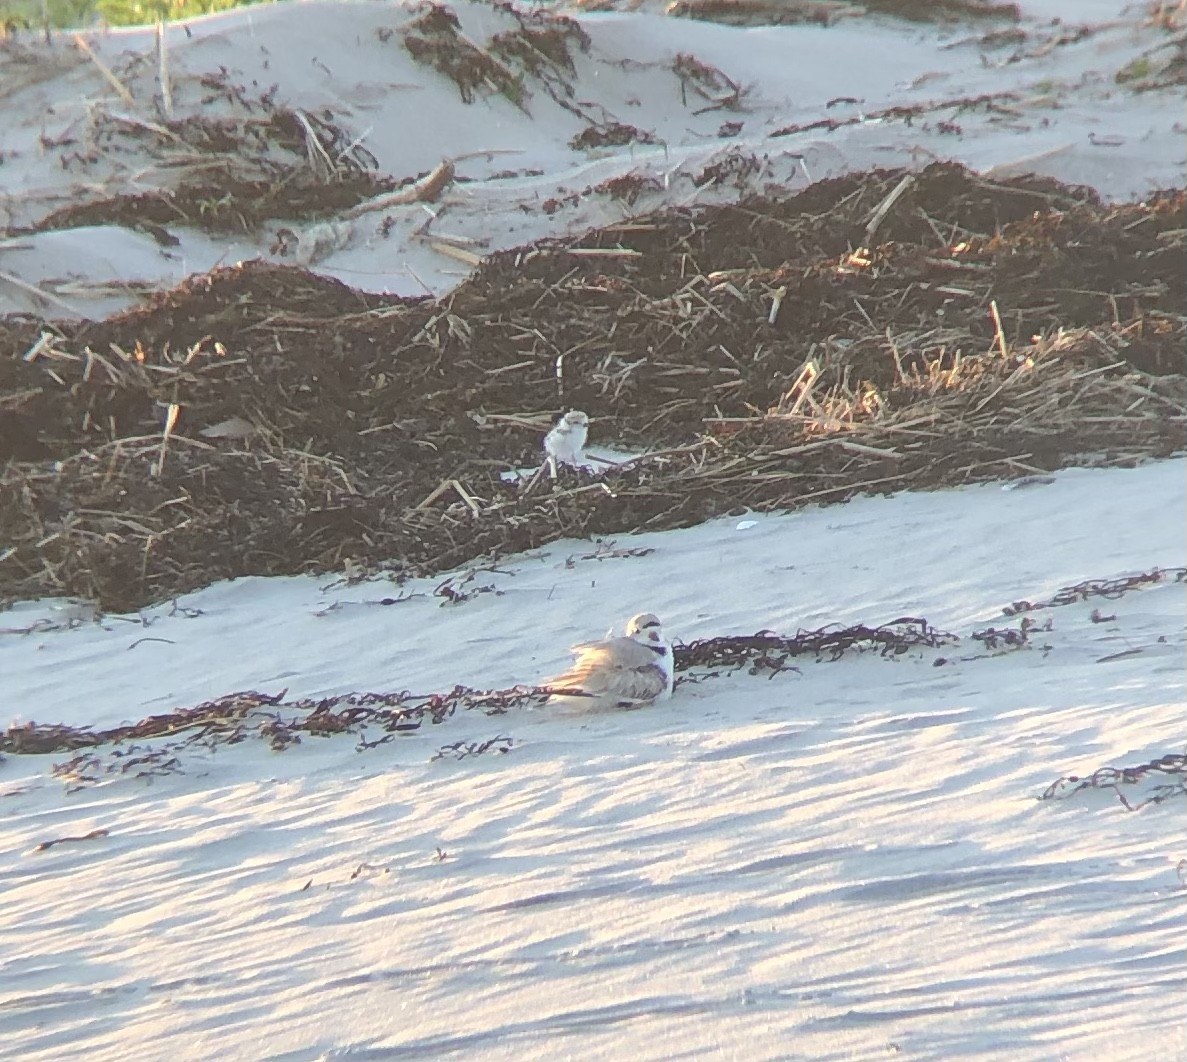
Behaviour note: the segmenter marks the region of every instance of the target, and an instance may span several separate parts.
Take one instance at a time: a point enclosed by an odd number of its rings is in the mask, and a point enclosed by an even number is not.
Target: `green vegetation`
[[[167,21],[188,18],[226,10],[267,0],[0,0],[0,36],[16,30],[61,29],[85,28],[104,23],[113,26],[152,24],[162,18]]]
[[[1136,81],[1140,81],[1149,78],[1152,72],[1152,65],[1149,57],[1144,55],[1136,58],[1115,74],[1115,81],[1119,84]]]

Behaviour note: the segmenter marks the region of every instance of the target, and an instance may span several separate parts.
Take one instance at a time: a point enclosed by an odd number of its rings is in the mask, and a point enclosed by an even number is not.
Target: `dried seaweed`
[[[1051,619],[1041,624],[1028,617],[1024,617],[1016,628],[998,628],[991,626],[971,632],[970,638],[982,645],[984,649],[996,655],[1015,650],[1033,648],[1032,638],[1033,633],[1049,632],[1053,626]],[[1050,646],[1041,646],[1044,652],[1049,651]]]
[[[1171,753],[1134,766],[1117,767],[1109,766],[1100,768],[1087,777],[1073,775],[1061,777],[1049,785],[1040,796],[1040,800],[1066,799],[1089,790],[1112,790],[1126,811],[1137,811],[1147,806],[1160,804],[1176,796],[1187,796],[1187,753]],[[1139,800],[1133,801],[1122,787],[1151,782],[1164,777],[1168,780],[1154,783]]]
[[[842,18],[862,16],[868,13],[884,14],[915,22],[948,22],[986,19],[1020,21],[1021,13],[1017,4],[995,2],[991,0],[671,0],[666,9],[668,15],[729,24],[751,26],[812,23],[828,26]]]
[[[193,278],[145,306],[94,324],[0,319],[0,482],[0,600],[48,595],[92,597],[107,612],[139,608],[230,576],[315,572],[431,575],[564,538],[680,527],[743,510],[769,511],[875,493],[1041,475],[1069,464],[1126,465],[1187,446],[1187,325],[1177,301],[1184,268],[1183,191],[1152,195],[1144,204],[1102,205],[1089,192],[1034,178],[995,184],[952,165],[912,174],[879,171],[822,182],[791,198],[658,213],[591,233],[492,256],[460,289],[440,301],[367,295],[299,269],[252,262]],[[537,462],[541,436],[559,408],[589,411],[596,439],[650,452],[595,479],[575,474],[528,488],[501,480],[501,472]]]
[[[62,724],[13,723],[0,737],[0,752],[42,754],[186,735],[182,743],[168,745],[170,751],[193,745],[237,744],[253,736],[267,741],[276,752],[300,742],[302,735],[326,737],[347,732],[359,736],[361,749],[384,742],[366,739],[365,728],[376,728],[388,735],[404,734],[441,723],[461,711],[478,711],[491,716],[545,704],[550,692],[544,687],[518,686],[502,690],[477,690],[459,685],[446,692],[420,695],[408,691],[352,693],[317,699],[284,700],[284,692],[274,695],[250,691],[231,694],[191,708],[181,708],[131,724],[99,730]],[[806,654],[834,662],[849,652],[877,649],[881,657],[898,656],[914,648],[940,646],[958,639],[934,628],[922,619],[901,619],[879,627],[835,625],[785,638],[767,631],[751,637],[722,637],[674,647],[676,669],[752,666],[757,669],[783,670],[781,660]],[[161,770],[162,748],[156,747],[147,761],[131,757],[110,768],[124,774],[147,763],[155,774]],[[84,775],[98,763],[83,756],[64,768],[72,777]],[[134,744],[122,754],[138,749]]]
[[[200,704],[107,729],[27,722],[11,725],[0,737],[0,753],[33,754],[71,752],[76,754],[54,770],[71,785],[91,784],[113,774],[149,778],[181,770],[176,753],[187,748],[238,744],[251,738],[266,741],[274,751],[282,751],[308,737],[355,736],[360,752],[449,719],[460,712],[477,711],[490,716],[546,705],[551,690],[526,684],[500,690],[482,690],[456,685],[445,693],[416,694],[407,690],[348,693],[316,699],[285,700],[285,691],[271,695],[253,691],[234,693]],[[940,649],[960,644],[962,638],[932,626],[924,617],[902,617],[878,626],[832,624],[787,636],[766,630],[747,636],[721,636],[673,646],[678,684],[745,668],[753,675],[800,670],[788,662],[806,656],[818,663],[832,663],[869,652],[884,660],[894,660],[914,651]],[[1032,632],[1050,630],[1051,620],[1041,625],[1024,615],[1018,629],[972,631],[970,638],[995,654],[1028,647]],[[1081,595],[1057,594],[1058,605],[1084,599],[1084,587],[1108,587],[1109,597],[1119,597],[1161,581],[1148,574],[1123,580],[1090,580],[1068,589]],[[478,570],[471,570],[457,581],[447,580],[437,591],[452,604],[494,588],[474,585]],[[506,752],[515,742],[501,735],[484,743],[444,745],[438,753],[463,758],[492,750]],[[584,560],[634,555],[604,543]],[[1072,777],[1053,784],[1049,794],[1083,780]],[[106,745],[115,746],[107,757],[85,751]],[[1160,575],[1186,576],[1187,570],[1172,569]],[[392,605],[408,599],[403,596],[379,602]],[[946,657],[934,655],[933,665],[948,663]],[[149,746],[142,742],[165,739]]]
[[[148,717],[136,723],[99,730],[62,724],[12,723],[0,738],[0,750],[22,754],[41,754],[117,745],[126,753],[140,748],[130,742],[185,737],[166,746],[170,753],[193,746],[235,745],[253,737],[266,741],[275,751],[282,751],[306,737],[327,737],[347,733],[359,735],[369,726],[388,734],[412,733],[427,724],[440,724],[459,711],[476,710],[492,715],[544,703],[548,692],[534,687],[516,687],[507,690],[483,691],[457,686],[446,693],[419,695],[406,691],[386,693],[355,693],[319,699],[284,700],[284,693],[272,695],[249,691],[227,695],[191,708],[179,708],[165,714]],[[142,762],[134,757],[117,765],[120,773],[127,773],[131,766],[140,767]],[[68,769],[73,774],[95,765],[84,757]],[[154,745],[150,762],[159,761],[163,747]]]
[[[652,144],[657,143],[657,139],[653,133],[638,128],[632,125],[614,120],[599,122],[593,122],[570,140],[569,146],[575,150],[588,150],[610,146],[622,146],[633,143]]]
[[[781,636],[767,630],[751,636],[717,637],[676,647],[676,667],[678,671],[693,667],[709,668],[723,667],[736,669],[749,666],[752,673],[770,670],[773,674],[785,669],[786,660],[808,655],[818,660],[837,661],[848,651],[876,650],[882,658],[899,656],[915,648],[936,648],[959,641],[957,636],[934,628],[925,619],[904,617],[878,627],[832,625],[809,631],[800,630],[793,636]]]
[[[456,84],[463,102],[472,104],[478,92],[493,92],[502,95],[518,107],[526,110],[527,92],[523,75],[511,69],[488,50],[471,41],[462,31],[457,15],[443,4],[427,3],[402,31],[403,44],[410,56],[418,62],[433,67]]]
[[[315,114],[276,105],[272,90],[261,92],[236,85],[225,70],[204,76],[202,83],[210,100],[219,99],[235,113],[217,116],[198,114],[180,119],[145,120],[95,107],[89,112],[88,127],[78,138],[44,146],[58,154],[63,168],[87,174],[100,162],[121,159],[131,152],[154,161],[171,179],[170,186],[146,192],[87,196],[38,220],[27,231],[41,232],[91,225],[120,224],[149,233],[166,247],[177,242],[168,232],[169,225],[184,225],[212,232],[255,232],[269,219],[310,220],[333,217],[370,198],[398,187],[398,181],[376,174],[377,159],[325,110]]]
[[[58,845],[65,843],[75,843],[106,838],[111,834],[107,828],[96,828],[82,835],[74,835],[64,836],[47,841],[41,842],[34,847],[33,852],[39,852],[46,851]]]
[[[1069,587],[1062,588],[1049,598],[1036,602],[1025,600],[1017,601],[1001,609],[1006,616],[1067,605],[1098,597],[1109,599],[1119,598],[1129,591],[1167,581],[1180,582],[1187,581],[1187,568],[1177,567],[1167,569],[1155,568],[1142,573],[1110,579],[1099,579],[1087,580]]]
[[[492,752],[504,754],[510,751],[516,744],[514,739],[505,735],[498,735],[485,741],[475,742],[460,741],[441,746],[433,756],[433,760],[448,758],[460,760]]]

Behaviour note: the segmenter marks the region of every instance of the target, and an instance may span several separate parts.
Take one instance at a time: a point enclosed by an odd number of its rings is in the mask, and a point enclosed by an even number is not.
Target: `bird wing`
[[[603,700],[618,700],[626,702],[645,702],[659,697],[667,688],[667,679],[653,652],[633,639],[622,637],[599,642],[585,643],[573,646],[576,659],[569,671],[548,681],[545,686]]]

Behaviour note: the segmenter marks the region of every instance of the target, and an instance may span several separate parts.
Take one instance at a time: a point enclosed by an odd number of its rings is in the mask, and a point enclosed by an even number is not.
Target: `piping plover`
[[[580,467],[584,462],[584,447],[587,439],[589,420],[587,414],[579,410],[570,410],[563,415],[545,437],[543,445],[552,479],[557,477],[558,466],[562,464],[572,467]]]
[[[576,658],[569,671],[547,681],[543,686],[553,692],[552,699],[566,706],[591,711],[619,708],[637,708],[671,696],[674,682],[674,660],[672,647],[663,634],[659,619],[649,612],[631,617],[626,626],[626,636],[572,646]]]

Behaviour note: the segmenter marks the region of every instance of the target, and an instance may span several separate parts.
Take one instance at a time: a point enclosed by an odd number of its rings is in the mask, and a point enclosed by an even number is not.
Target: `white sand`
[[[740,674],[680,685],[671,704],[587,720],[520,712],[496,719],[467,714],[360,754],[352,738],[310,739],[280,755],[256,743],[182,755],[181,773],[66,792],[45,756],[0,761],[0,1053],[27,1059],[605,1058],[1146,1060],[1187,1058],[1183,798],[1129,813],[1109,791],[1043,804],[1034,799],[1053,779],[1184,749],[1184,584],[1038,612],[1054,624],[1027,650],[987,657],[969,633],[1010,623],[1000,607],[1080,581],[1187,563],[1187,463],[1180,458],[1131,470],[1062,472],[1052,484],[1005,491],[994,485],[715,522],[695,529],[619,540],[651,556],[594,560],[591,542],[561,543],[478,576],[499,590],[449,608],[430,595],[384,608],[387,583],[323,589],[331,579],[244,579],[191,594],[179,604],[66,629],[0,634],[3,719],[109,726],[248,687],[295,696],[529,682],[566,662],[567,645],[652,608],[678,639],[921,616],[964,637],[957,649],[814,663],[771,679]],[[1026,25],[1036,42],[1075,27],[1045,25],[1053,15],[1111,25],[1082,41],[1013,63],[952,43],[973,32],[853,20],[838,27],[743,30],[622,13],[582,19],[595,47],[579,64],[580,95],[668,142],[589,157],[565,146],[581,123],[538,92],[527,117],[499,98],[464,106],[453,87],[374,35],[410,17],[398,5],[316,3],[252,9],[169,30],[178,113],[198,108],[197,76],[221,65],[295,107],[332,106],[394,175],[413,175],[474,150],[515,152],[462,161],[438,228],[501,248],[624,216],[623,205],[588,195],[548,218],[539,203],[634,169],[668,181],[634,209],[700,197],[686,176],[734,147],[771,156],[771,179],[794,189],[832,173],[950,156],[999,173],[1021,160],[1119,199],[1182,181],[1181,98],[1119,90],[1113,74],[1162,40],[1135,9],[1033,0]],[[37,139],[86,129],[88,111],[125,109],[89,61],[62,39],[0,52],[4,207],[17,225],[82,196],[168,182],[149,157],[115,144],[85,174],[65,171]],[[0,250],[0,270],[94,315],[129,301],[112,283],[170,284],[194,271],[267,251],[267,241],[229,245],[179,228],[175,249],[119,228],[25,236]],[[465,270],[412,238],[423,208],[400,207],[386,241],[365,221],[318,268],[375,291],[447,291]],[[768,140],[773,129],[822,117],[832,97],[862,96],[864,109],[1005,90],[1019,93],[1018,117],[935,111],[961,123],[962,137],[890,122]],[[753,85],[746,112],[693,115],[666,63],[683,49]],[[128,60],[152,51],[149,33],[92,35],[149,117],[154,72]],[[0,615],[6,631],[68,620],[61,604],[29,601]],[[507,755],[434,759],[441,745],[511,737]],[[485,40],[504,16],[459,3],[467,33]],[[25,288],[0,279],[0,310],[45,309]],[[110,836],[34,851],[37,844],[95,829]],[[730,118],[746,123],[735,141],[714,136]],[[541,176],[493,180],[504,169],[542,169]]]

